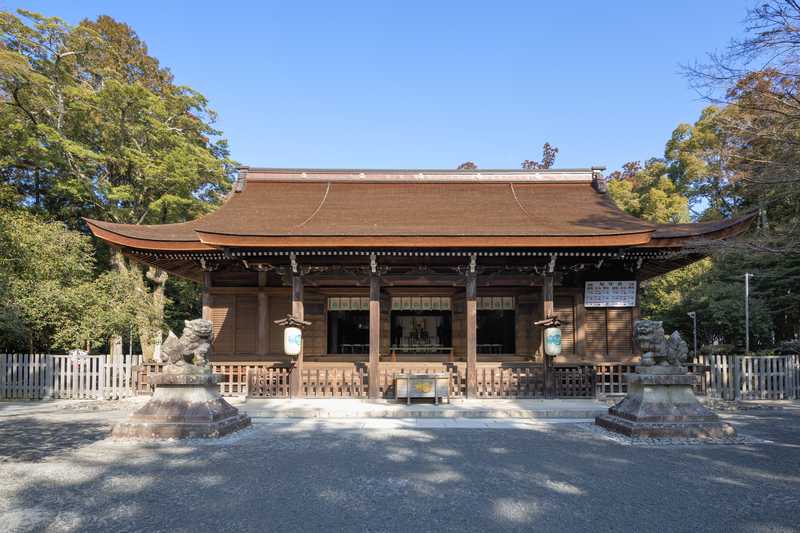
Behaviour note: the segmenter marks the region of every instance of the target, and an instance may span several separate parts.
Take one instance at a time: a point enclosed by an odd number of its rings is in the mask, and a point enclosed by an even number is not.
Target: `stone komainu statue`
[[[635,333],[637,341],[643,353],[641,360],[641,366],[684,366],[688,359],[688,346],[677,331],[667,338],[664,332],[662,321],[638,320],[635,324]]]
[[[162,345],[162,361],[170,365],[176,365],[189,370],[188,365],[192,365],[198,369],[205,369],[208,365],[208,356],[211,350],[211,343],[213,335],[212,321],[201,319],[185,320],[185,326],[180,338],[176,337],[174,333],[170,331],[169,336]]]

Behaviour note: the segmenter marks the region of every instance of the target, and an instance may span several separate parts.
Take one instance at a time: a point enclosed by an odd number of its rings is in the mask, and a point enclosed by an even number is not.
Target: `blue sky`
[[[665,143],[677,123],[694,121],[704,105],[680,73],[680,67],[718,49],[740,33],[749,0],[588,2],[422,1],[307,2],[49,1],[0,1],[0,10],[23,7],[72,22],[105,13],[131,25],[178,81],[207,95],[237,161],[251,166],[425,168],[452,168],[470,158],[483,168],[515,168],[526,158],[539,158],[545,140],[560,148],[557,167],[605,165],[612,171],[626,161],[662,155]]]

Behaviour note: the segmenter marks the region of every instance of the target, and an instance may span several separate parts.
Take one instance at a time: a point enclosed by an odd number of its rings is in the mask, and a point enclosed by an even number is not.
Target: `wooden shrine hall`
[[[87,220],[93,234],[140,262],[202,284],[203,316],[214,323],[213,365],[239,369],[230,382],[256,396],[390,397],[394,372],[445,371],[451,375],[451,395],[476,397],[591,396],[604,364],[629,365],[637,360],[632,324],[637,318],[639,283],[702,258],[698,243],[732,237],[746,230],[754,217],[692,224],[651,224],[620,211],[609,197],[601,168],[549,170],[353,170],[259,169],[243,167],[226,203],[212,213],[184,224],[130,225]],[[283,329],[274,322],[290,314],[307,321],[301,354],[293,359],[283,355]],[[554,315],[561,321],[562,351],[553,361],[543,355],[542,329],[533,323]]]

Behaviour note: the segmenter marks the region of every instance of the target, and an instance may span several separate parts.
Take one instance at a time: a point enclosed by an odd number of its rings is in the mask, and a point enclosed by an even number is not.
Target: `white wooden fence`
[[[0,354],[0,399],[117,399],[135,395],[135,370],[140,361],[140,355],[124,355],[113,358],[106,355],[78,356],[42,354]]]
[[[705,377],[708,396],[726,400],[747,400],[770,399],[776,400],[791,399],[800,399],[800,355],[763,356],[743,356],[719,355],[699,356],[695,362],[706,366]]]

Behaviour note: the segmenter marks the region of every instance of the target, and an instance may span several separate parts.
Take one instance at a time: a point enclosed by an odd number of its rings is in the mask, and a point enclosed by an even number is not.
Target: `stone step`
[[[593,419],[609,412],[606,403],[591,400],[520,400],[516,401],[498,400],[465,401],[457,403],[437,405],[417,403],[409,404],[390,402],[337,399],[315,400],[263,400],[250,399],[242,402],[231,402],[252,418],[445,418],[449,419],[466,418],[495,419],[573,419],[578,420]]]

